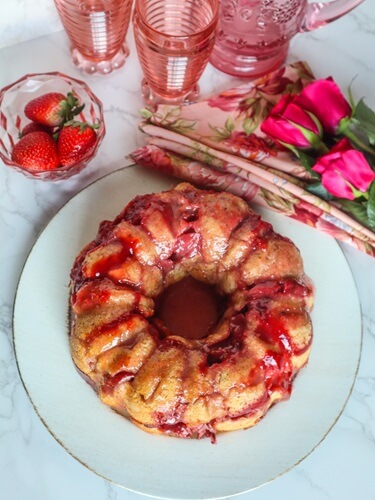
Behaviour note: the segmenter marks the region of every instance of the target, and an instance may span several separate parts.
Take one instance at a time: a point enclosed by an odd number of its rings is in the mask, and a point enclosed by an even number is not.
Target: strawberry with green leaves
[[[97,135],[95,129],[100,125],[90,125],[84,122],[73,121],[65,124],[59,133],[58,137],[57,146],[58,153],[62,166],[70,166],[81,160],[94,146],[97,140]]]
[[[12,160],[19,165],[31,170],[38,171],[53,170],[60,166],[60,161],[58,155],[55,141],[47,132],[41,131],[34,131],[36,132],[31,132],[21,138],[15,145],[12,152]]]
[[[73,119],[73,117],[80,113],[84,107],[84,105],[79,106],[78,100],[71,91],[66,96],[60,93],[54,92],[44,94],[28,102],[24,110],[26,117],[35,122],[50,127],[60,127],[65,123]]]

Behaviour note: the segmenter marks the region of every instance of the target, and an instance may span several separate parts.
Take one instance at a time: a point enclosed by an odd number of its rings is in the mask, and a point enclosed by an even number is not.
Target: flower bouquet
[[[293,152],[311,175],[311,182],[306,185],[307,190],[323,199],[334,203],[371,229],[375,229],[375,148],[375,113],[367,107],[363,100],[355,104],[350,91],[350,104],[331,77],[310,83],[297,95],[286,94],[280,99],[261,126],[261,130],[277,143]]]
[[[375,256],[375,177],[374,168],[375,116],[362,100],[355,105],[351,94],[348,102],[332,78],[317,81],[306,64],[298,61],[259,79],[189,106],[159,105],[156,111],[142,110],[143,121],[139,126],[147,135],[148,144],[132,153],[131,158],[140,165],[155,169],[208,188],[228,190],[242,197],[250,203],[265,206],[298,220],[351,244],[370,255]]]

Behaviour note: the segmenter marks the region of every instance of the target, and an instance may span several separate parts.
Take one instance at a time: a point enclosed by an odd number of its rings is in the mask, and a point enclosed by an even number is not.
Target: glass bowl
[[[30,178],[52,181],[66,179],[78,173],[94,158],[105,135],[105,126],[103,116],[103,106],[101,102],[84,82],[58,72],[39,74],[28,74],[11,84],[3,88],[0,92],[0,157],[5,164]],[[31,122],[24,114],[25,105],[33,99],[49,92],[59,92],[65,95],[70,91],[76,96],[80,104],[86,105],[76,119],[91,124],[100,123],[99,128],[96,129],[97,140],[94,146],[75,164],[50,170],[35,170],[29,169],[14,162],[11,157],[13,147],[19,139],[19,135],[24,126]]]

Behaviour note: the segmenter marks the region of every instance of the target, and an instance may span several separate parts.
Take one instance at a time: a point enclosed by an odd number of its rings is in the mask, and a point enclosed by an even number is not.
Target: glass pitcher
[[[362,0],[333,0],[328,3],[322,1],[315,3],[311,3],[306,0],[220,0],[219,24],[217,29],[215,45],[210,61],[215,67],[224,72],[234,76],[254,77],[262,75],[280,66],[285,60],[291,38],[297,33],[309,31],[319,28],[344,15],[364,1]]]

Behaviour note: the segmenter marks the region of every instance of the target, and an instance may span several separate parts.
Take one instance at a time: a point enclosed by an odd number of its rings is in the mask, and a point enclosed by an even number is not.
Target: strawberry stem
[[[64,123],[63,127],[72,127],[77,128],[79,127],[81,131],[83,131],[87,128],[98,129],[100,126],[100,120],[93,124],[90,124],[86,122],[77,121],[77,120],[72,119]]]
[[[60,128],[70,121],[77,115],[81,113],[85,106],[85,104],[79,105],[78,99],[72,92],[68,92],[66,99],[61,102],[60,106],[59,115],[63,118],[63,122],[60,127]]]

